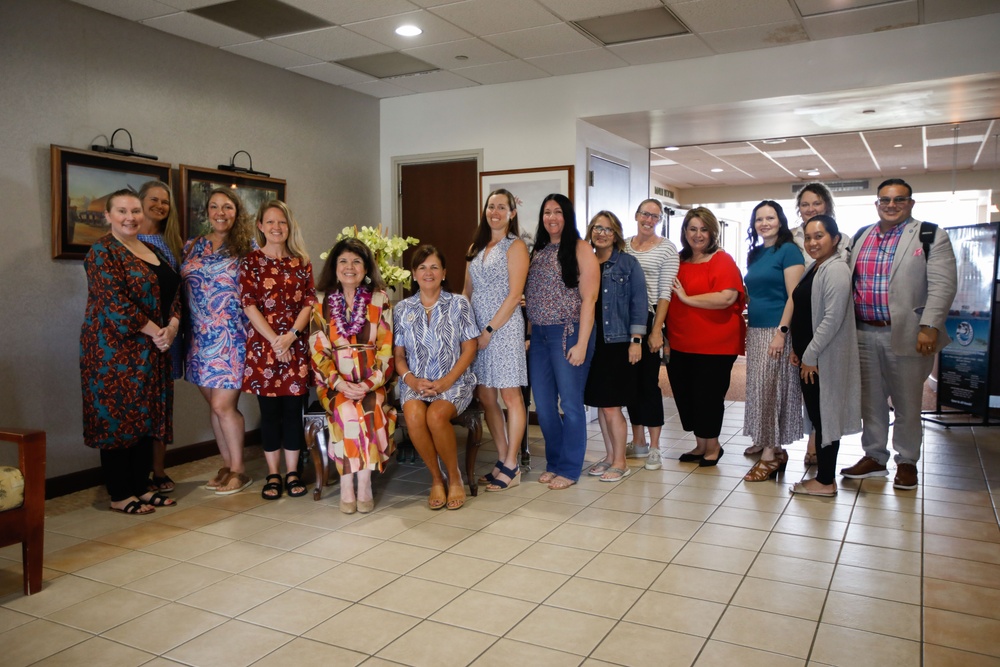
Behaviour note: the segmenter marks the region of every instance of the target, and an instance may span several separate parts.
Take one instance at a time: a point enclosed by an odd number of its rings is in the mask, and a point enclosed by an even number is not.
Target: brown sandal
[[[239,492],[250,486],[253,482],[252,478],[244,473],[231,472],[225,484],[219,487],[215,491],[216,495],[231,495]]]
[[[207,482],[204,487],[207,490],[216,490],[221,486],[225,485],[231,472],[229,466],[220,468],[215,477]]]
[[[776,458],[770,461],[760,460],[756,463],[744,477],[744,481],[751,482],[758,482],[765,481],[785,471],[788,459],[787,454],[781,456],[782,452],[776,452]]]
[[[554,473],[550,472],[543,472],[538,479],[538,482],[544,484],[548,484],[554,480],[558,476]]]

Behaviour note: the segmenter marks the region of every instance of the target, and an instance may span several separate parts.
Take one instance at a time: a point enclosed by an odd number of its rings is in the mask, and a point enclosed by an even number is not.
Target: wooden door
[[[421,244],[428,243],[434,245],[444,254],[447,265],[447,289],[460,294],[464,286],[465,264],[464,257],[472,240],[479,221],[479,181],[477,160],[472,159],[452,161],[400,165],[400,190],[401,234],[418,238]],[[403,258],[403,266],[408,269],[414,248],[409,248]]]

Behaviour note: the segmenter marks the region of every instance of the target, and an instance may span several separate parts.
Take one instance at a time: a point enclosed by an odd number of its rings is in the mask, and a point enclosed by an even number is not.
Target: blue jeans
[[[545,442],[545,452],[548,472],[576,481],[580,476],[586,449],[586,421],[584,403],[584,391],[595,345],[595,335],[592,329],[584,363],[574,367],[567,361],[563,348],[564,325],[532,325],[532,337],[528,355],[530,382],[536,405],[536,412]],[[579,334],[578,323],[564,345],[567,350],[577,343]]]

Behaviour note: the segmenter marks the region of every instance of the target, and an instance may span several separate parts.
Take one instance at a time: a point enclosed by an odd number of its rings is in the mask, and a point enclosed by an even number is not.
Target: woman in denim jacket
[[[596,346],[585,389],[584,404],[600,408],[599,421],[606,448],[606,457],[589,468],[588,473],[604,482],[618,482],[629,475],[624,448],[628,427],[621,408],[634,399],[638,384],[638,363],[641,357],[642,336],[646,333],[647,311],[646,281],[638,260],[626,253],[622,226],[616,215],[608,211],[599,211],[588,225],[586,239],[594,247],[601,269],[601,285],[595,310]]]

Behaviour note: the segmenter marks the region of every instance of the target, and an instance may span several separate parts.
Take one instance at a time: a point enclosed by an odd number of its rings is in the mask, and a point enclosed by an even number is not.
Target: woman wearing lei
[[[353,238],[344,238],[333,247],[317,284],[317,291],[326,294],[314,306],[311,319],[310,349],[318,396],[327,414],[331,444],[329,452],[341,476],[340,510],[347,514],[374,511],[374,500],[371,483],[371,472],[376,469],[381,471],[392,452],[396,413],[387,403],[386,385],[393,372],[392,316],[385,285],[372,252],[363,242]],[[357,476],[357,492],[353,483]]]

